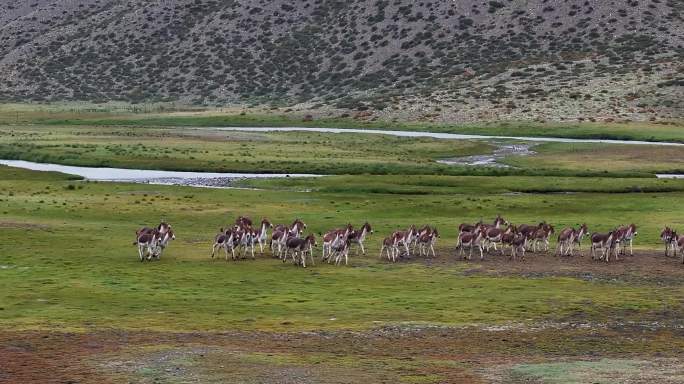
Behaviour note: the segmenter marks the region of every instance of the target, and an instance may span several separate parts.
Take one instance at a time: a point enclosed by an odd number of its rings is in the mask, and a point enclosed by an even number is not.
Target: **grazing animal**
[[[145,255],[147,255],[147,260],[151,260],[152,257],[157,247],[161,237],[160,233],[157,229],[153,229],[151,232],[147,231],[143,231],[138,235],[136,241],[132,244],[138,246],[138,250],[140,261],[144,261]]]
[[[610,231],[610,232],[606,234],[596,233],[591,234],[591,251],[592,259],[596,259],[596,249],[601,248],[601,256],[597,259],[602,260],[605,258],[606,263],[609,261],[610,251],[614,248],[615,244],[614,237],[614,231]],[[617,253],[616,255],[616,261],[617,259]]]
[[[352,244],[357,244],[361,250],[363,255],[365,255],[365,249],[363,244],[367,235],[374,233],[369,223],[365,222],[360,230],[352,230],[348,233],[347,240]],[[357,252],[358,255],[358,249]]]

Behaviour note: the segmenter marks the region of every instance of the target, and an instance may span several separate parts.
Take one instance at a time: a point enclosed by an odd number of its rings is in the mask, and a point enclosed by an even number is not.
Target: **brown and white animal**
[[[592,259],[596,259],[596,249],[601,248],[601,256],[597,259],[602,260],[605,258],[606,263],[609,259],[611,250],[615,248],[614,234],[613,230],[607,234],[595,233],[591,234],[591,251]],[[617,260],[617,253],[616,258]]]
[[[478,224],[476,224],[474,230],[473,228],[473,232],[478,230],[495,228],[500,229],[504,226],[510,225],[508,224],[510,223],[499,214],[496,215],[498,216],[494,219],[493,224],[490,224],[482,223],[482,219]],[[466,230],[469,227],[465,227]]]
[[[678,236],[674,231],[673,237],[675,240],[675,251],[674,255],[676,258],[676,254],[678,250],[682,255],[682,264],[684,264],[684,250],[683,252],[684,246],[684,235],[680,236]]]
[[[474,232],[477,227],[481,224],[483,223],[479,222],[475,224],[470,224],[464,223],[460,224],[458,228],[459,229],[459,233],[466,232]]]
[[[365,255],[365,249],[363,244],[368,234],[372,234],[373,232],[371,225],[366,221],[359,230],[353,230],[348,233],[347,239],[350,244],[349,245],[357,244],[361,250],[363,255]],[[357,252],[358,255],[358,249]]]
[[[631,257],[633,254],[633,240],[638,234],[636,225],[633,223],[627,226],[622,226],[618,227],[615,231],[615,238],[617,250],[621,255],[626,255],[626,248],[629,243],[630,255]]]
[[[350,248],[350,241],[346,238],[342,239],[342,240],[335,243],[331,245],[330,252],[329,262],[334,262],[338,266],[343,258],[345,261],[345,265],[348,265],[348,256]]]
[[[543,243],[544,247],[543,248],[546,253],[549,249],[549,240],[551,235],[555,232],[554,227],[546,223],[532,233],[529,237],[532,242],[532,248],[535,253],[537,251],[537,247],[539,243]]]
[[[464,260],[465,258],[463,248],[468,247],[469,249],[468,260],[470,260],[472,256],[472,249],[475,247],[479,249],[482,261],[484,258],[484,254],[483,252],[485,240],[484,234],[479,231],[475,232],[463,232],[459,233],[457,244],[457,249],[460,249],[460,254],[464,256]]]
[[[258,232],[250,226],[245,227],[236,229],[236,236],[238,236],[239,241],[239,245],[238,254],[242,254],[241,258],[245,258],[248,250],[251,252],[252,259],[255,259],[254,250],[254,245],[258,243]]]
[[[158,259],[169,244],[170,241],[176,239],[173,229],[169,228],[164,234],[160,234],[160,238],[154,251],[153,256]]]
[[[331,247],[337,244],[342,241],[346,241],[347,237],[353,230],[353,226],[349,224],[344,228],[339,228],[331,230],[327,232],[323,235],[322,250],[322,260],[328,259],[331,253]]]
[[[578,249],[581,257],[581,241],[588,231],[586,224],[582,224],[579,229],[575,229],[571,227],[567,227],[560,231],[557,241],[556,252],[555,254],[559,256],[572,256],[574,244],[578,244]]]
[[[513,243],[517,235],[521,235],[516,225],[509,225],[507,229],[504,232],[501,237],[501,248],[502,256],[504,253],[504,247],[507,246],[511,247],[511,252],[514,253],[513,247]]]
[[[411,225],[407,231],[397,231],[393,232],[391,237],[395,251],[400,258],[402,256],[399,250],[400,245],[405,249],[407,258],[410,257],[410,251],[409,247],[416,233],[415,225]]]
[[[218,248],[223,248],[225,252],[225,260],[228,261],[228,249],[232,250],[231,251],[233,261],[236,259],[235,254],[235,243],[234,238],[235,230],[231,229],[224,230],[224,228],[220,228],[219,233],[215,237],[214,243],[212,249],[211,257],[214,258],[215,253]]]
[[[314,264],[313,255],[313,247],[317,245],[313,234],[309,234],[306,238],[296,237],[291,237],[287,239],[286,244],[285,256],[282,261],[285,262],[289,253],[291,252],[293,262],[296,264],[301,264],[305,269],[306,265],[306,255],[309,254],[312,266]]]
[[[539,229],[542,229],[545,223],[546,222],[541,222],[537,225],[535,225],[521,224],[517,226],[518,232],[519,233],[525,236],[529,239],[530,239],[530,235]]]
[[[162,220],[160,224],[155,228],[149,227],[143,227],[137,230],[136,233],[136,240],[141,234],[146,233],[151,233],[155,231],[156,231],[161,235],[163,235],[171,229],[171,225],[166,222]]]
[[[160,233],[156,228],[151,231],[143,231],[138,234],[136,241],[132,244],[138,246],[138,250],[140,261],[144,261],[145,255],[147,255],[147,260],[151,260],[153,254],[157,247],[161,237]]]
[[[670,247],[673,251],[673,256],[675,256],[676,258],[678,251],[683,257],[683,264],[684,262],[684,235],[678,235],[676,231],[675,230],[671,230],[670,239],[671,244]]]
[[[387,252],[387,257],[389,261],[396,262],[396,255],[392,237],[390,236],[391,237],[386,237],[383,239],[382,246],[380,252],[380,258],[384,257],[383,256],[383,251]]]
[[[527,238],[525,235],[518,233],[514,233],[513,238],[510,243],[511,247],[511,259],[515,261],[518,254],[520,254],[520,261],[524,261],[525,254],[526,248]]]
[[[259,231],[256,234],[253,239],[258,244],[260,249],[260,253],[263,255],[264,251],[264,247],[268,238],[268,232],[267,234],[268,229],[273,227],[273,225],[267,218],[263,218],[261,222]]]
[[[296,218],[290,226],[282,225],[284,224],[279,224],[274,227],[274,231],[283,231],[287,232],[289,236],[299,237],[303,232],[303,230],[307,228],[307,226],[300,218]]]
[[[235,221],[235,225],[239,227],[247,227],[247,226],[251,227],[252,225],[252,219],[247,216],[239,216]]]
[[[426,255],[424,256],[428,257],[431,250],[433,257],[436,257],[435,253],[434,246],[436,242],[439,237],[439,233],[437,229],[433,227],[426,226],[427,229],[419,231],[417,238],[417,242],[419,250],[419,256]]]
[[[511,234],[513,226],[509,226],[506,230],[496,226],[489,226],[481,225],[479,229],[483,234],[485,239],[484,246],[488,252],[493,245],[494,250],[497,251],[497,244],[501,245],[501,250],[502,256],[504,252],[502,241],[505,233]]]
[[[290,237],[287,228],[280,228],[276,227],[272,233],[270,245],[271,251],[274,256],[282,259],[288,237]],[[291,237],[299,237],[294,235]]]
[[[675,256],[676,256],[677,246],[677,238],[676,231],[670,227],[666,226],[661,232],[660,237],[665,246],[665,256],[667,257],[670,250],[673,250]]]

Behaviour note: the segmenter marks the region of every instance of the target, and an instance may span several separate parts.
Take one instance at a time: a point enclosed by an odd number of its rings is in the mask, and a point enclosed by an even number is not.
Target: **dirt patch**
[[[521,276],[532,278],[553,277],[573,277],[593,281],[654,282],[664,284],[677,284],[684,280],[684,266],[681,262],[681,257],[665,257],[661,252],[642,250],[635,250],[633,255],[620,256],[619,260],[609,262],[593,260],[585,248],[581,256],[577,254],[571,257],[554,257],[554,251],[533,253],[527,251],[524,261],[509,259],[510,252],[507,248],[503,257],[500,252],[485,253],[485,259],[481,261],[479,255],[473,254],[472,260],[463,260],[463,257],[452,249],[439,248],[436,258],[415,257],[400,260],[404,263],[421,263],[428,266],[439,266],[460,264],[469,266],[463,271],[464,275]]]
[[[47,230],[51,228],[50,226],[42,224],[30,223],[22,222],[0,221],[0,228],[22,229],[31,230]]]
[[[7,383],[94,383],[127,382],[144,383],[169,382],[314,383],[354,383],[362,381],[380,383],[428,383],[487,382],[499,378],[505,383],[513,371],[532,374],[552,370],[553,366],[534,366],[540,364],[553,364],[561,360],[568,363],[572,373],[577,361],[608,359],[628,359],[641,362],[639,367],[675,366],[682,361],[681,351],[684,346],[684,331],[676,329],[651,329],[633,326],[589,329],[575,328],[553,328],[524,332],[514,329],[418,327],[395,326],[360,332],[343,331],[329,332],[273,333],[260,332],[170,333],[107,331],[80,334],[45,332],[0,332],[0,380]],[[658,369],[653,369],[644,377],[661,382]],[[612,378],[615,382],[628,378],[613,374]],[[672,376],[672,368],[661,371]]]

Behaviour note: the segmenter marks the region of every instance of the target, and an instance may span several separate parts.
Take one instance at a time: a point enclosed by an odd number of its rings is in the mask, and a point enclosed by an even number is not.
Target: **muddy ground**
[[[172,333],[101,329],[77,333],[59,331],[0,331],[0,383],[382,383],[585,383],[684,383],[684,321],[679,314],[664,311],[640,323],[622,321],[618,314],[604,323],[593,323],[581,318],[557,319],[542,322],[496,326],[441,327],[410,325],[387,326],[364,331],[268,332],[249,332],[231,331],[228,323],[225,331]],[[512,275],[534,278],[550,276],[567,276],[608,281],[643,282],[659,282],[666,285],[684,281],[684,267],[679,259],[665,257],[660,253],[641,251],[611,263],[592,261],[590,257],[555,258],[551,255],[529,254],[525,261],[509,261],[507,257],[488,255],[485,260],[463,261],[443,250],[437,259],[415,258],[401,262],[420,263],[437,267],[449,263],[468,263],[465,274]]]
[[[229,382],[234,383],[355,383],[363,381],[374,383],[417,382],[453,383],[460,382],[545,382],[561,374],[572,376],[594,371],[593,382],[678,383],[684,380],[682,353],[684,342],[684,329],[651,329],[641,326],[607,326],[592,328],[573,326],[540,328],[532,331],[521,328],[411,328],[393,327],[361,332],[259,333],[145,333],[108,330],[90,333],[30,332],[3,332],[0,336],[0,354],[3,363],[0,369],[0,381],[4,383],[177,383]],[[544,377],[545,367],[551,371],[551,377]]]

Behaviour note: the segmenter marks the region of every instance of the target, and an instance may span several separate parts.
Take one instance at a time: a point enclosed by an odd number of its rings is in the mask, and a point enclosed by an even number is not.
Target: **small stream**
[[[493,152],[489,154],[475,155],[437,160],[438,163],[450,165],[486,166],[503,168],[507,168],[510,166],[497,161],[509,156],[528,156],[537,153],[530,149],[532,145],[528,144],[503,144],[493,143],[499,146]]]
[[[208,130],[256,132],[288,132],[292,131],[334,133],[380,134],[401,137],[428,137],[440,139],[463,140],[517,140],[528,142],[519,144],[495,143],[499,147],[490,154],[461,157],[437,160],[441,164],[508,167],[496,161],[508,156],[524,156],[533,154],[530,142],[593,143],[668,146],[684,146],[684,143],[591,139],[574,139],[550,137],[494,136],[413,131],[333,128],[299,127],[188,127],[191,129]],[[0,160],[0,164],[15,167],[39,171],[51,171],[80,176],[88,180],[141,183],[219,188],[230,188],[230,184],[237,179],[254,178],[315,177],[323,175],[289,173],[283,174],[194,172],[92,167],[85,167],[33,162],[20,160]],[[657,178],[684,178],[683,174],[657,174]]]
[[[428,137],[441,139],[464,140],[471,140],[475,139],[482,140],[519,140],[531,142],[549,142],[572,143],[597,143],[616,144],[639,145],[672,146],[680,146],[684,147],[684,143],[670,142],[656,142],[633,140],[588,139],[577,139],[553,137],[500,136],[478,135],[415,131],[391,130],[365,129],[341,128],[303,127],[185,127],[188,128],[202,130],[236,131],[253,132],[289,132],[296,131],[307,132],[340,133],[381,134],[402,137]]]
[[[272,178],[295,177],[316,177],[321,175],[307,174],[295,174],[234,173],[200,172],[170,171],[112,168],[71,166],[46,163],[41,163],[19,160],[0,160],[0,164],[20,168],[39,171],[51,171],[80,176],[88,180],[143,183],[166,185],[178,185],[198,187],[229,188],[231,183],[235,180],[249,178]]]

